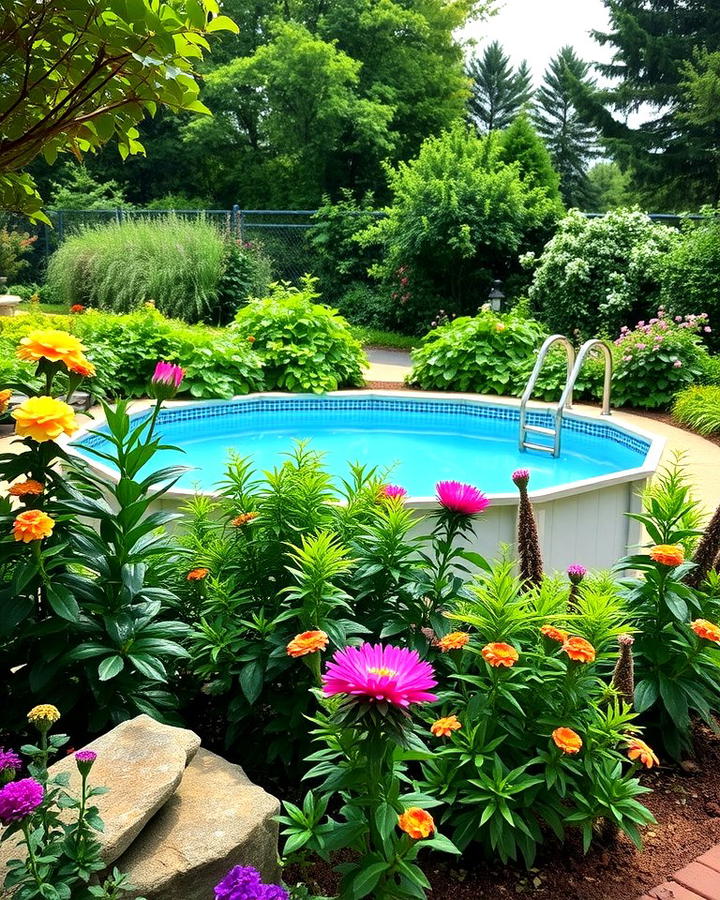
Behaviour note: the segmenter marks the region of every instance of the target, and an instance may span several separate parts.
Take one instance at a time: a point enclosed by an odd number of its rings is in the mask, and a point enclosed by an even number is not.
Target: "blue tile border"
[[[392,410],[403,413],[440,414],[445,417],[515,421],[519,422],[519,407],[495,406],[490,404],[465,400],[447,401],[432,399],[368,396],[331,397],[327,396],[295,396],[286,398],[265,397],[198,404],[162,409],[158,423],[175,423],[232,416],[244,413],[250,415],[287,413],[296,411],[300,406],[314,412],[327,410],[354,411],[383,411]],[[574,432],[613,441],[645,457],[652,443],[612,425],[568,416],[563,418],[563,430]],[[554,418],[550,411],[528,411],[529,425],[552,426]],[[102,436],[86,435],[77,444],[94,447],[103,442]],[[149,413],[140,413],[133,416],[138,420]]]

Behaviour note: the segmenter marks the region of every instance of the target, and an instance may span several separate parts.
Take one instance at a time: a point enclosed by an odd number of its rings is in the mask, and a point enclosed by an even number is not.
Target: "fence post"
[[[242,219],[239,204],[235,203],[232,208],[232,233],[236,239],[242,239]]]
[[[58,243],[62,242],[64,235],[64,213],[61,209],[58,212]]]

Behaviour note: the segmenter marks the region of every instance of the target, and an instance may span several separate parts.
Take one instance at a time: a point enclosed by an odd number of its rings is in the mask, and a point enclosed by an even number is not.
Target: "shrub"
[[[680,241],[677,232],[665,226],[654,224],[638,208],[613,211],[600,218],[591,219],[574,209],[560,223],[557,231],[538,258],[530,254],[524,257],[524,263],[535,268],[529,296],[534,308],[551,331],[584,338],[616,334],[622,325],[633,318],[649,317],[658,306],[664,257]]]
[[[223,324],[229,322],[240,308],[250,297],[265,296],[271,281],[271,264],[258,245],[236,240],[227,240],[225,247],[225,256],[222,275],[219,282],[218,295],[214,318],[217,324]]]
[[[424,338],[421,347],[412,351],[413,367],[408,379],[411,384],[430,390],[450,390],[497,394],[512,394],[521,392],[524,384],[519,382],[519,373],[527,371],[528,361],[532,360],[545,335],[542,326],[533,320],[521,317],[513,313],[498,315],[485,309],[476,318],[461,317],[435,329]]]
[[[389,290],[384,286],[370,285],[360,282],[355,282],[337,299],[338,311],[349,320],[352,324],[380,329],[391,329],[397,326],[397,301],[391,298]]]
[[[32,250],[32,247],[38,237],[15,231],[3,226],[0,230],[0,277],[5,277],[10,284],[28,265],[28,261],[22,258]]]
[[[48,264],[47,281],[59,298],[69,306],[76,303],[117,312],[129,312],[145,302],[152,302],[167,316],[192,322],[215,319],[219,287],[224,265],[225,249],[222,236],[211,223],[202,219],[188,220],[173,216],[163,218],[135,219],[94,228],[85,228],[67,238],[53,255]]]
[[[652,409],[669,407],[675,394],[701,377],[708,354],[699,335],[707,327],[705,315],[689,315],[678,321],[672,319],[662,310],[646,324],[642,320],[632,331],[625,325],[615,343],[616,365],[613,380],[613,395],[617,404]]]
[[[237,314],[230,331],[243,340],[250,341],[263,362],[267,390],[278,390],[322,392],[335,390],[344,386],[359,386],[363,384],[362,367],[366,361],[361,346],[353,336],[346,321],[333,310],[314,302],[319,296],[315,289],[316,279],[304,276],[300,290],[285,283],[273,283],[268,297],[253,299]]]
[[[533,186],[520,175],[519,163],[505,165],[496,135],[481,139],[460,127],[424,142],[417,158],[387,172],[393,197],[387,216],[374,224],[361,236],[364,243],[380,245],[383,260],[372,269],[389,289],[396,303],[397,326],[409,333],[422,333],[440,306],[452,313],[465,314],[476,311],[479,299],[486,297],[493,278],[504,278],[515,269],[518,253],[533,248],[540,232],[545,240],[561,208],[545,187]]]
[[[709,386],[693,386],[685,389],[676,396],[672,410],[673,417],[680,423],[703,435],[708,435],[720,432],[720,386],[711,385]]]
[[[681,240],[677,241],[664,258],[662,269],[662,302],[670,313],[683,315],[698,310],[706,311],[711,322],[720,325],[720,223],[717,210],[705,209],[704,213],[712,218],[701,222],[687,222],[683,229]],[[706,340],[715,349],[720,347],[717,331]]]

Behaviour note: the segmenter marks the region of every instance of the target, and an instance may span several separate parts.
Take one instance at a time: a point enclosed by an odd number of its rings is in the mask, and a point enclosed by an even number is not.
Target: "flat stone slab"
[[[160,724],[147,715],[141,715],[119,725],[83,748],[94,750],[98,755],[88,779],[90,786],[106,786],[109,792],[91,799],[104,822],[104,832],[95,834],[102,847],[102,858],[110,865],[127,849],[151,818],[175,792],[186,768],[200,746],[200,738],[191,731]],[[81,781],[74,759],[71,754],[50,767],[50,774],[70,773],[69,793],[78,796]],[[2,846],[0,853],[0,871],[4,871],[7,859],[18,856],[15,842],[11,840]]]
[[[280,810],[279,801],[259,787],[252,784],[241,768],[204,749],[200,749],[186,770],[179,788],[116,864],[121,871],[128,875],[134,889],[127,897],[145,897],[149,900],[205,900],[213,896],[212,889],[233,865],[256,866],[266,883],[278,883],[280,872],[277,859],[278,824],[272,819]]]

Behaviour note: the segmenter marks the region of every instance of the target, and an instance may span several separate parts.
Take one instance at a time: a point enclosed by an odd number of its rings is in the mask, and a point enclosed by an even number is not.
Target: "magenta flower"
[[[466,516],[473,516],[481,513],[489,506],[489,500],[483,493],[473,486],[455,481],[442,481],[437,483],[436,488],[437,499],[441,505],[450,512]]]
[[[512,480],[516,486],[521,487],[526,487],[529,482],[530,478],[530,473],[528,469],[519,469],[512,473]]]
[[[180,366],[164,361],[159,361],[156,365],[155,370],[151,379],[151,394],[157,399],[169,399],[175,395],[180,387],[184,376],[184,371]]]
[[[580,564],[571,564],[567,569],[567,574],[570,581],[574,584],[579,584],[587,573],[587,568]]]
[[[39,782],[32,778],[26,778],[6,784],[0,791],[0,823],[6,826],[22,820],[31,814],[42,804],[44,797],[44,788]]]
[[[386,702],[398,707],[405,708],[414,703],[433,702],[438,698],[428,690],[437,685],[432,666],[421,660],[417,652],[402,648],[364,643],[359,647],[350,646],[336,652],[329,663],[322,679],[325,697],[343,694],[362,700]]]
[[[11,750],[6,750],[0,746],[0,773],[8,771],[18,771],[22,766],[22,761],[18,754]]]
[[[389,484],[384,486],[383,487],[381,492],[383,497],[389,499],[399,499],[407,496],[407,490],[401,486]]]
[[[283,888],[277,885],[267,885],[262,883],[260,873],[253,866],[235,866],[227,874],[219,884],[215,886],[214,891],[216,900],[288,900],[288,892]]]
[[[97,753],[91,750],[80,750],[74,754],[75,761],[78,769],[83,776],[87,776],[94,763],[97,758]]]

